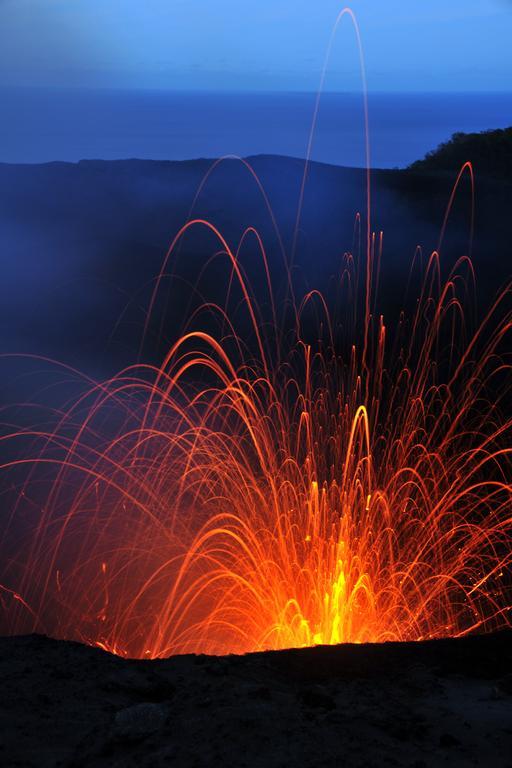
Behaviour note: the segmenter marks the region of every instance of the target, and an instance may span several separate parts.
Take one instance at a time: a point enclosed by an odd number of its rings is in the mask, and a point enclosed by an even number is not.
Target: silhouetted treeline
[[[508,180],[512,179],[512,127],[504,129],[490,130],[479,133],[455,133],[450,140],[427,154],[423,160],[416,161],[410,166],[410,170],[431,172],[442,171],[452,172],[457,170],[468,160],[472,162],[479,175]]]

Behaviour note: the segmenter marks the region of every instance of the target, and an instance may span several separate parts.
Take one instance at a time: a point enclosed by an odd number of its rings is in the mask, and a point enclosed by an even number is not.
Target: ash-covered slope
[[[225,658],[183,656],[161,661],[126,661],[88,647],[36,636],[0,639],[0,671],[3,691],[0,700],[0,764],[4,766],[233,766],[303,766],[512,766],[512,631],[494,635],[424,643],[326,647]]]

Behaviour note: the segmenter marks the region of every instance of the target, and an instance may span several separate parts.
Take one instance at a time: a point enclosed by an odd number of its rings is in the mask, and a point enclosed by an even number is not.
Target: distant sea
[[[274,154],[304,157],[308,140],[315,95],[302,93],[217,93],[145,91],[2,89],[0,93],[0,162],[33,163],[87,159],[123,159],[130,158],[175,160],[236,155]],[[450,137],[455,131],[475,131],[512,125],[512,93],[417,94],[374,94],[370,96],[370,132],[373,167],[404,167]],[[323,95],[312,155],[314,159],[339,165],[364,166],[364,139],[362,97],[356,94],[328,94]]]

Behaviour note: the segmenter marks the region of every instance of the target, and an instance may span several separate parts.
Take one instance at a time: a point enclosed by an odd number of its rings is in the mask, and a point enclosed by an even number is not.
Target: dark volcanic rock
[[[303,703],[306,707],[323,709],[326,710],[331,710],[336,708],[336,703],[334,698],[320,685],[317,685],[303,690],[300,697]]]
[[[3,685],[0,700],[0,766],[82,767],[206,766],[276,768],[283,766],[446,766],[512,766],[512,708],[509,690],[512,667],[512,632],[493,635],[422,643],[326,647],[222,658],[184,656],[156,662],[123,660],[89,647],[37,637],[0,638],[0,673]]]
[[[114,732],[116,736],[122,739],[135,740],[145,737],[161,730],[165,723],[167,718],[167,713],[165,708],[161,705],[153,703],[141,703],[123,709],[116,713],[114,723]]]

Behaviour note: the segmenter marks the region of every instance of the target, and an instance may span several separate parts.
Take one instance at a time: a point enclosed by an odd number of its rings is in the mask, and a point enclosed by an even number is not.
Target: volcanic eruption
[[[418,640],[494,630],[511,626],[512,461],[510,403],[510,288],[506,285],[479,320],[474,309],[471,245],[449,271],[442,263],[442,241],[461,179],[473,180],[472,166],[466,163],[455,184],[437,250],[426,259],[419,248],[400,292],[406,299],[389,323],[379,309],[379,277],[385,255],[383,236],[371,230],[369,170],[367,211],[355,217],[354,242],[341,257],[331,296],[316,290],[297,291],[292,257],[284,255],[286,284],[278,289],[262,237],[252,226],[237,243],[229,243],[213,222],[191,216],[171,244],[149,301],[139,359],[105,381],[82,378],[79,391],[55,409],[25,404],[21,427],[4,420],[2,473],[13,502],[2,522],[0,592],[3,628],[10,633],[41,631],[59,638],[80,640],[122,655],[153,658],[185,653],[223,654],[324,644]],[[190,287],[190,316],[159,364],[145,362],[145,339],[165,320],[157,315],[166,278],[184,240],[198,231],[211,244],[203,259],[205,272],[221,262],[229,269],[222,303]],[[243,254],[249,242],[258,249],[262,280],[252,285]],[[246,161],[271,212],[263,187]]]
[[[125,655],[158,657],[187,652],[228,653],[335,643],[426,639],[510,626],[511,461],[509,404],[510,362],[506,353],[511,323],[507,286],[474,328],[466,306],[474,277],[469,257],[462,257],[443,281],[439,252],[433,252],[423,268],[414,264],[408,280],[418,288],[410,315],[404,307],[391,331],[376,310],[382,238],[373,234],[366,253],[358,215],[354,251],[342,255],[334,299],[313,290],[296,299],[290,273],[286,300],[277,305],[265,248],[255,229],[246,231],[238,247],[231,247],[209,221],[191,219],[175,238],[154,289],[150,307],[154,307],[164,272],[184,237],[199,228],[211,234],[213,252],[230,265],[225,304],[201,300],[159,367],[140,362],[99,383],[84,382],[79,395],[40,425],[3,431],[16,456],[1,469],[23,477],[4,535],[5,568],[2,579],[4,623],[12,633],[37,629],[58,637],[79,639]],[[244,274],[243,247],[248,238],[256,238],[266,281],[267,302],[258,302]]]

